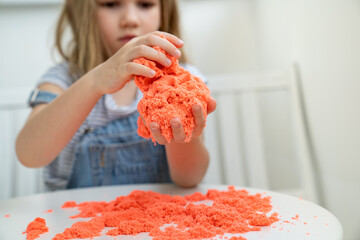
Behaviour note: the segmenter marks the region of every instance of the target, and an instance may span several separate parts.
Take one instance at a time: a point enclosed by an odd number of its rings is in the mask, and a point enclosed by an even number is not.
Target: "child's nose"
[[[139,24],[139,20],[137,11],[136,7],[130,6],[128,6],[123,13],[120,21],[121,27],[125,28],[126,27],[137,27]]]

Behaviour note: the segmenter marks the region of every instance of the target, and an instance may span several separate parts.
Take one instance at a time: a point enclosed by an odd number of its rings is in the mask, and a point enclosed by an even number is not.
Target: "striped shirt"
[[[65,189],[67,186],[71,176],[73,164],[75,145],[79,140],[83,133],[91,129],[95,129],[106,125],[112,121],[129,115],[137,111],[137,105],[142,97],[141,91],[137,89],[136,98],[129,106],[118,106],[111,94],[106,94],[102,96],[71,140],[59,155],[53,162],[44,168],[44,182],[47,190],[52,190]],[[65,90],[73,84],[77,79],[69,74],[69,67],[68,63],[64,62],[51,67],[41,78],[37,85],[38,86],[44,83],[50,83],[56,85]],[[204,78],[196,68],[189,64],[183,64],[182,67],[189,71],[194,75],[199,77],[204,80]]]

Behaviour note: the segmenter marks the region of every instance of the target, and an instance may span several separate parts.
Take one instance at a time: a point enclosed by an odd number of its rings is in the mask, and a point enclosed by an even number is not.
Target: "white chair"
[[[295,65],[283,71],[269,73],[237,74],[225,74],[213,75],[208,77],[211,94],[217,101],[217,108],[215,112],[209,115],[205,132],[205,143],[210,151],[211,161],[207,174],[204,179],[203,183],[228,184],[279,191],[298,196],[316,203],[320,202],[319,189],[312,151],[310,144],[306,118],[298,81],[298,74]],[[265,136],[265,130],[266,120],[262,109],[259,103],[261,96],[269,93],[287,93],[283,96],[288,97],[288,108],[283,111],[277,110],[277,114],[288,114],[289,125],[292,129],[291,134],[295,151],[293,155],[285,160],[294,163],[296,173],[281,181],[294,181],[289,178],[297,178],[296,185],[286,189],[274,188],[271,183],[281,175],[287,173],[288,168],[275,167],[268,157],[270,150],[266,149]],[[278,135],[270,139],[272,146],[276,145],[276,141],[282,137]],[[277,146],[279,150],[283,146]],[[268,170],[272,168],[272,173]]]

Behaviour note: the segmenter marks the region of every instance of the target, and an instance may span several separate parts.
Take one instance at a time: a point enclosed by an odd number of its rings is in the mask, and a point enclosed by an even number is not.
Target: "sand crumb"
[[[26,234],[26,239],[29,240],[33,240],[39,237],[40,235],[49,231],[48,226],[47,228],[45,219],[39,217],[29,223],[25,232]]]

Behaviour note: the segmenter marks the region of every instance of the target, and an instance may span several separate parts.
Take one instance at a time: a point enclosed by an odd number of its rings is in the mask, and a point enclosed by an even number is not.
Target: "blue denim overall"
[[[127,117],[116,120],[103,127],[97,129],[84,134],[76,145],[75,149],[73,169],[69,183],[67,188],[74,188],[95,186],[124,184],[147,183],[158,183],[171,182],[164,146],[159,145],[155,146],[151,140],[147,140],[137,135],[137,119],[140,113],[137,112]]]
[[[137,135],[137,121],[139,114],[137,111],[135,113],[113,121],[106,125],[93,130],[85,131],[76,142],[70,178],[66,188],[74,188],[108,185],[144,183],[160,183],[171,182],[164,146],[159,145],[155,146],[151,140],[147,140]],[[49,92],[36,90],[31,93],[28,103],[32,107],[42,103],[49,103],[58,96]],[[86,119],[84,125],[88,125]]]

